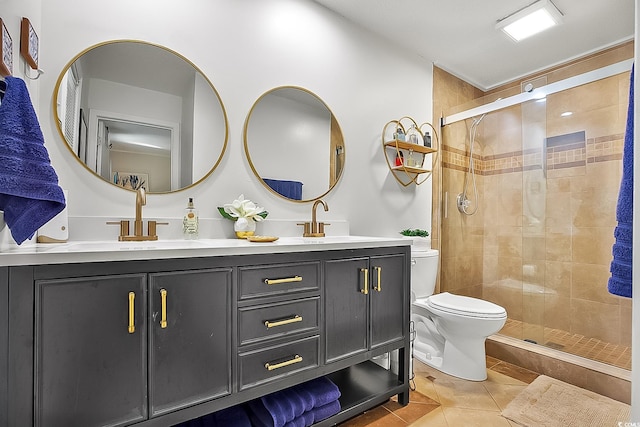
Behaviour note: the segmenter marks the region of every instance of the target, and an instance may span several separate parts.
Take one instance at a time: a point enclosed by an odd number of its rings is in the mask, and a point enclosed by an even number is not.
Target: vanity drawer
[[[239,389],[243,390],[290,374],[318,367],[319,341],[319,335],[309,337],[281,345],[246,353],[239,355]]]
[[[317,329],[319,324],[319,296],[273,304],[253,306],[239,309],[238,324],[240,346],[261,340],[310,330]]]
[[[274,295],[294,292],[314,290],[319,288],[320,263],[316,261],[312,262],[291,264],[280,264],[265,266],[240,267],[239,272],[239,290],[240,300],[245,299],[268,295]]]

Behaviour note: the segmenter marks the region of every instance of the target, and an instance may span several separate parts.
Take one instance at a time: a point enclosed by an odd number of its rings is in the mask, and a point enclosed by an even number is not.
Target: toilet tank
[[[411,286],[412,302],[417,298],[430,296],[434,293],[438,268],[438,260],[439,252],[434,249],[429,249],[425,250],[412,250],[411,255]]]

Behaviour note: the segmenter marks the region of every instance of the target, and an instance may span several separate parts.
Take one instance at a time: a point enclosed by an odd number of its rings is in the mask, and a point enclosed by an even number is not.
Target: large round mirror
[[[118,40],[92,46],[73,58],[62,72],[56,84],[53,106],[59,132],[71,153],[89,170],[114,185],[133,190],[143,187],[150,193],[160,193],[176,191],[192,186],[211,174],[222,158],[227,143],[228,133],[227,117],[219,95],[207,77],[192,63],[181,55],[164,47],[140,41]]]
[[[266,188],[278,195],[292,201],[307,202],[323,197],[336,185],[344,169],[345,149],[342,132],[336,119],[328,107],[319,97],[307,90],[299,87],[286,86],[272,89],[261,96],[252,107],[245,122],[244,137],[245,152],[252,170]]]

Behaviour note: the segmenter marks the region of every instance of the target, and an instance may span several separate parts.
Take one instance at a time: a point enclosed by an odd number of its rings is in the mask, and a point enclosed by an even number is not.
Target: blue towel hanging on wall
[[[50,162],[49,156],[44,144],[44,138],[25,82],[19,78],[8,76],[5,80],[5,93],[0,106],[0,209],[15,241],[19,244],[32,237],[38,229],[62,211],[66,204],[63,191],[58,184],[58,177]]]
[[[611,294],[627,297],[632,297],[632,266],[633,220],[633,187],[634,176],[633,172],[634,140],[634,67],[632,67],[630,81],[629,101],[623,151],[623,167],[622,178],[616,212],[617,225],[614,231],[615,242],[612,249],[613,257],[610,268],[611,276],[608,282],[608,289]]]

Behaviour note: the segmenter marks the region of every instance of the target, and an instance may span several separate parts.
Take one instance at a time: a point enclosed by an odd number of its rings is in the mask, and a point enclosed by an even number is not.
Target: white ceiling
[[[632,39],[634,34],[634,0],[552,0],[564,16],[561,25],[517,43],[495,28],[497,21],[532,3],[531,0],[313,0],[348,19],[426,59],[445,70],[485,91],[533,73]]]

